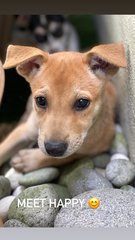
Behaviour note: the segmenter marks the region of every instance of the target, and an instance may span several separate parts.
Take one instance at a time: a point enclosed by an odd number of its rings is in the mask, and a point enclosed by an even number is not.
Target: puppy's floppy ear
[[[110,44],[100,45],[93,48],[88,52],[86,53],[87,61],[91,69],[98,77],[105,78],[108,76],[110,76],[114,75],[118,71],[119,67],[125,68],[127,66],[125,53],[124,48],[124,46],[120,43],[113,43],[115,44]]]
[[[3,67],[1,61],[0,62],[0,103],[3,95],[4,86],[5,82],[5,77]]]
[[[7,49],[6,59],[4,65],[3,64],[4,69],[8,69],[10,68],[17,67],[17,69],[18,73],[27,79],[28,77],[33,76],[38,72],[43,62],[47,61],[48,54],[37,48],[33,47],[22,46],[16,45],[9,45]]]

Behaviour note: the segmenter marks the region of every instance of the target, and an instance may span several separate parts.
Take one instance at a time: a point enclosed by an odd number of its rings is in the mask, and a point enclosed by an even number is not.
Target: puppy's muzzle
[[[47,153],[52,156],[55,157],[59,157],[63,155],[64,155],[65,152],[68,146],[69,145],[65,142],[61,141],[49,141],[45,143],[45,148]]]

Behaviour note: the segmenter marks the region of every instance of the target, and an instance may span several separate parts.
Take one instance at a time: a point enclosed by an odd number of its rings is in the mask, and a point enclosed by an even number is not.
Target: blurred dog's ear
[[[1,61],[0,62],[0,103],[3,95],[5,80],[5,76],[3,67]]]
[[[4,65],[3,64],[4,69],[8,69],[10,68],[17,67],[17,69],[18,73],[27,79],[28,77],[33,76],[39,71],[41,66],[43,63],[43,62],[47,61],[48,53],[44,52],[41,50],[37,48],[33,47],[22,46],[16,45],[9,45],[7,49],[6,59]]]
[[[120,67],[124,68],[127,66],[125,53],[123,44],[119,43],[112,43],[114,44],[110,44],[100,45],[93,48],[88,52],[86,54],[86,58],[91,70],[99,77],[104,78],[110,75],[111,76],[115,74],[117,74],[116,73]]]

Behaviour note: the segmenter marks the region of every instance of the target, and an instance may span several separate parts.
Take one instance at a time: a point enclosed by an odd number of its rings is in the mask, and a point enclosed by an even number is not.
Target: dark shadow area
[[[5,74],[6,78],[4,94],[3,97],[0,110],[0,122],[10,122],[18,120],[21,116],[25,109],[25,107],[28,97],[30,94],[30,89],[29,85],[22,77],[17,74],[15,69],[9,69],[11,70],[6,70]]]

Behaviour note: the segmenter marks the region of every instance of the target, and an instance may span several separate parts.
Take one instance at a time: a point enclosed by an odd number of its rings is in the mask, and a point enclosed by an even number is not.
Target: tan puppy
[[[123,45],[119,44],[114,44],[100,45],[93,48],[89,51],[85,53],[73,52],[64,52],[49,54],[36,48],[23,46],[16,46],[10,45],[7,50],[6,60],[4,66],[5,69],[16,67],[19,74],[23,76],[30,84],[32,90],[33,100],[33,110],[26,121],[16,128],[0,146],[0,164],[3,164],[7,159],[15,154],[19,150],[28,146],[28,144],[34,141],[38,138],[39,149],[22,149],[12,160],[12,165],[18,170],[25,172],[46,166],[58,166],[74,160],[86,155],[96,155],[108,150],[114,135],[114,119],[116,100],[116,92],[110,80],[113,75],[118,71],[119,67],[126,67],[126,62]]]

